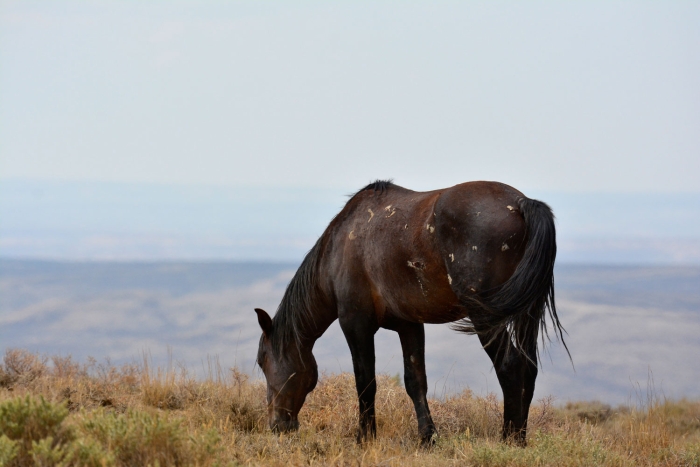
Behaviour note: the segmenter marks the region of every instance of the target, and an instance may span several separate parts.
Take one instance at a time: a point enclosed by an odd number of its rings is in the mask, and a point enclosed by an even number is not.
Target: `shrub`
[[[66,406],[50,403],[41,396],[38,400],[27,394],[26,398],[18,397],[0,404],[0,434],[11,440],[16,442],[17,451],[13,457],[13,461],[7,465],[21,465],[28,464],[32,458],[35,445],[46,451],[71,442],[74,438],[74,432],[62,424],[68,413]]]
[[[700,467],[700,442],[698,442],[687,446],[680,454],[680,459],[683,465],[690,467]]]
[[[198,438],[190,438],[185,430],[183,420],[179,418],[170,419],[158,413],[130,410],[123,414],[117,414],[103,410],[97,410],[85,419],[80,429],[89,438],[93,439],[112,453],[116,464],[120,466],[147,465],[161,465],[182,466],[210,464],[213,456],[218,450],[219,439],[215,434],[208,432]]]
[[[10,439],[4,434],[0,436],[0,466],[10,465],[10,462],[16,457],[18,453],[19,447],[17,442]]]
[[[0,366],[0,387],[6,387],[10,388],[17,385],[25,385],[35,380],[47,372],[46,358],[29,352],[25,350],[15,349],[8,349],[4,355],[3,362]]]

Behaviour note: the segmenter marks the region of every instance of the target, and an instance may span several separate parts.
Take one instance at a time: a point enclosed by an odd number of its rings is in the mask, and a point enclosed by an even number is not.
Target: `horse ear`
[[[259,324],[265,336],[268,338],[272,329],[272,321],[268,313],[264,310],[259,308],[255,308],[255,311],[257,314]]]

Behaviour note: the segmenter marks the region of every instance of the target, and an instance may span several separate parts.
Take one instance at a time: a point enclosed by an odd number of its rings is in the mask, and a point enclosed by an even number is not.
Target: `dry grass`
[[[638,406],[614,408],[598,402],[570,404],[556,408],[548,398],[537,402],[530,413],[529,448],[521,449],[500,443],[501,405],[496,396],[478,397],[468,391],[431,402],[431,409],[440,435],[434,448],[420,449],[412,403],[395,377],[379,376],[377,401],[378,439],[363,446],[356,445],[357,405],[352,374],[324,375],[300,413],[301,430],[293,434],[274,435],[266,428],[265,386],[235,369],[225,372],[213,364],[205,380],[192,378],[183,368],[153,369],[147,364],[116,366],[96,362],[78,363],[69,358],[48,358],[18,350],[8,350],[0,367],[0,465],[130,466],[135,465],[367,465],[590,466],[700,466],[700,401],[659,401],[652,396]]]

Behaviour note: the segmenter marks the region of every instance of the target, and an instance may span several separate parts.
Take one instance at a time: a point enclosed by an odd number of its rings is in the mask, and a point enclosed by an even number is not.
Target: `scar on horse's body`
[[[269,422],[273,431],[298,429],[297,416],[308,393],[313,390],[319,377],[312,349],[314,343],[337,318],[352,354],[360,411],[358,441],[376,435],[375,406],[376,389],[374,335],[380,327],[398,332],[403,352],[405,387],[415,406],[422,443],[431,443],[436,432],[426,399],[425,348],[424,323],[453,323],[453,329],[477,335],[494,365],[504,398],[503,437],[525,446],[528,414],[537,374],[537,343],[539,331],[544,330],[547,310],[560,339],[562,331],[554,303],[553,274],[556,246],[553,216],[547,204],[529,199],[510,186],[494,182],[471,182],[431,192],[415,192],[381,180],[358,191],[334,219],[305,258],[287,288],[273,320],[264,310],[256,309],[262,333],[257,360],[266,377]]]

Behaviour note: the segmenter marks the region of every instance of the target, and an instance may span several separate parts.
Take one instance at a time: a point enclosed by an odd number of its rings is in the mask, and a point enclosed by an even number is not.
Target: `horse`
[[[398,332],[403,354],[405,388],[414,405],[422,444],[431,444],[438,435],[426,400],[425,344],[424,323],[452,323],[455,330],[477,335],[493,364],[504,398],[502,438],[525,447],[528,414],[538,371],[538,334],[545,340],[547,313],[557,336],[563,342],[562,327],[555,308],[553,273],[556,251],[554,216],[548,204],[528,198],[516,189],[498,182],[476,181],[427,192],[413,191],[380,179],[355,193],[311,248],[288,285],[273,320],[263,309],[255,308],[262,333],[256,360],[267,381],[268,422],[275,432],[298,430],[298,413],[318,380],[318,369],[312,350],[315,342],[337,318],[351,352],[359,405],[358,443],[376,437],[375,402],[376,389],[374,336],[380,327]]]

